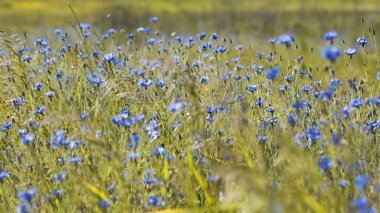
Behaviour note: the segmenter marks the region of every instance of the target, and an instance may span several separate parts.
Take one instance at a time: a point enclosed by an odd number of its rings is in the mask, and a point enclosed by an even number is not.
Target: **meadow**
[[[240,1],[227,13],[228,6],[213,7],[217,1],[205,1],[203,10],[197,9],[198,1],[160,0],[109,4],[105,1],[72,1],[69,8],[58,1],[1,1],[0,37],[0,190],[1,212],[275,212],[377,212],[380,207],[380,149],[379,145],[380,105],[380,74],[377,11],[376,1],[349,1],[340,8],[341,0],[329,5],[327,1],[320,1],[317,8],[291,0],[286,7],[274,6],[265,13],[252,13],[262,7],[259,2]],[[31,20],[12,12],[25,10]],[[289,17],[301,18],[305,14],[305,21],[300,23]],[[125,8],[132,8],[129,15],[123,12]],[[238,27],[232,20],[243,20]],[[254,22],[248,17],[260,17]]]

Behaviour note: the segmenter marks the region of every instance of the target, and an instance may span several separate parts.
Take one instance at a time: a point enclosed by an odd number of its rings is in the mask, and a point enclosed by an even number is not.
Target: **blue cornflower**
[[[379,82],[380,80],[380,71],[379,71],[376,76],[376,78]]]
[[[359,98],[356,98],[352,99],[349,103],[350,106],[356,108],[360,108],[363,104],[364,103],[363,99]]]
[[[240,51],[243,50],[243,45],[237,45],[236,44],[235,49]]]
[[[361,196],[357,198],[356,198],[352,201],[351,206],[357,209],[361,209],[361,210],[365,209],[366,205],[367,207],[367,202],[368,202],[366,197],[362,196]]]
[[[149,22],[152,23],[156,23],[158,21],[158,17],[153,17],[149,19]]]
[[[278,67],[273,67],[273,68],[266,70],[266,78],[270,80],[272,80],[276,78],[279,74],[280,71]]]
[[[198,32],[197,37],[201,40],[203,40],[206,36],[207,35],[203,32],[199,33]]]
[[[148,40],[147,43],[148,45],[153,46],[155,42],[155,40],[156,39],[152,38]]]
[[[154,149],[154,153],[156,156],[165,155],[166,153],[166,149],[164,147],[160,146],[161,147],[157,147]]]
[[[67,172],[61,172],[63,173],[58,173],[54,174],[54,181],[58,182],[64,180],[66,177],[67,176]]]
[[[52,193],[53,196],[57,197],[61,197],[63,193],[62,190],[60,190],[56,188],[55,188]]]
[[[364,47],[368,42],[366,38],[364,37],[359,37],[356,42],[357,45]]]
[[[80,113],[78,116],[78,120],[80,121],[83,121],[87,119],[89,117],[90,113],[88,112],[82,112],[84,113]]]
[[[20,201],[23,201],[27,203],[30,203],[31,199],[37,195],[37,193],[36,189],[32,188],[29,189],[25,190],[23,190],[18,192],[18,197]]]
[[[322,138],[320,134],[320,129],[316,126],[312,126],[312,127],[307,129],[305,132],[307,137],[310,143],[311,142],[315,142],[321,139]]]
[[[116,59],[117,61],[115,54],[111,52],[110,52],[106,54],[105,54],[102,59],[104,61],[109,63],[113,62],[114,63]]]
[[[256,105],[260,107],[264,105],[264,98],[263,100],[260,96],[257,100],[256,98],[255,104],[256,102]]]
[[[9,173],[5,171],[1,172],[0,173],[0,183],[2,180],[3,179],[9,178]]]
[[[338,47],[334,46],[327,46],[323,48],[321,53],[322,57],[326,60],[328,60],[332,62],[335,62],[336,60],[340,55],[340,51]]]
[[[36,91],[40,91],[40,90],[42,86],[42,84],[40,83],[35,83],[37,84],[33,85],[33,90]]]
[[[333,31],[328,31],[330,32],[326,32],[323,36],[323,39],[326,40],[330,40],[330,41],[337,37],[337,32]]]
[[[182,109],[183,105],[180,101],[179,103],[174,103],[169,105],[167,109],[169,112],[175,112],[181,109]]]
[[[38,115],[39,114],[43,114],[43,113],[46,109],[46,107],[44,106],[39,106],[41,107],[36,107],[38,108],[34,110],[34,114]]]
[[[216,34],[214,33],[213,32],[210,36],[210,39],[213,40],[217,40],[218,38]]]
[[[353,48],[347,48],[349,49],[345,49],[344,52],[345,54],[351,58],[353,55],[357,54],[358,50],[357,52],[357,49]]]
[[[276,42],[276,38],[271,38],[267,39],[267,42],[273,44]]]
[[[89,23],[80,23],[79,26],[81,29],[89,30],[91,28],[91,24]]]
[[[33,59],[31,58],[33,57],[27,56],[23,58],[22,61],[23,62],[28,62],[28,63]]]
[[[81,157],[73,157],[75,158],[71,158],[69,162],[73,164],[81,163],[83,160]]]
[[[285,34],[278,37],[278,43],[280,44],[284,44],[288,46],[293,42],[294,42],[294,37],[288,34]]]
[[[369,179],[367,175],[358,175],[357,177],[356,175],[354,182],[359,191],[361,192],[363,191],[365,186],[368,182]]]
[[[320,159],[318,161],[318,165],[319,169],[323,171],[328,170],[333,166],[332,162],[328,156],[324,155],[322,155]]]
[[[292,125],[294,125],[296,123],[297,119],[297,115],[293,113],[289,113],[287,117],[287,122]]]
[[[34,141],[34,135],[32,134],[26,134],[22,135],[21,141],[20,139],[21,144],[26,145]]]
[[[110,205],[108,201],[104,200],[100,200],[98,203],[99,206],[103,208],[111,207],[110,206]]]
[[[250,92],[255,92],[257,89],[257,85],[248,85],[247,87],[246,85],[246,90]]]

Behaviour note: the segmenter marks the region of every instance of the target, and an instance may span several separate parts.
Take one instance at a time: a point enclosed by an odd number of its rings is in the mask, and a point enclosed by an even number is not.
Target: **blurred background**
[[[47,30],[45,28],[70,27],[70,23],[75,23],[75,19],[68,6],[70,4],[77,14],[81,22],[90,22],[95,26],[106,29],[109,27],[129,29],[147,25],[149,17],[156,16],[160,18],[158,23],[160,31],[173,32],[226,31],[231,34],[240,33],[260,34],[267,36],[288,32],[295,34],[310,35],[320,34],[324,31],[331,30],[336,30],[341,33],[346,31],[367,30],[362,28],[361,19],[365,19],[365,26],[369,26],[374,30],[380,29],[380,0],[126,0],[122,1],[110,0],[8,0],[0,0],[0,28],[12,32],[33,32],[37,30]]]

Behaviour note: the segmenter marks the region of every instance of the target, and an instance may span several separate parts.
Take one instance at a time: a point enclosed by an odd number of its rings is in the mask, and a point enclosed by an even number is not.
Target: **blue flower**
[[[0,183],[2,180],[3,179],[9,178],[9,173],[5,171],[1,172],[0,173]]]
[[[358,175],[357,177],[356,175],[354,182],[359,191],[361,192],[363,191],[365,186],[368,182],[369,179],[367,175]]]
[[[320,159],[318,161],[318,165],[319,169],[323,171],[328,170],[331,168],[332,168],[333,165],[329,157],[325,155],[322,155]]]
[[[117,60],[115,54],[111,52],[110,52],[106,54],[105,54],[102,59],[104,61],[109,63],[113,62],[112,63],[116,64]]]
[[[278,67],[273,67],[273,68],[266,70],[266,78],[270,80],[272,80],[276,78],[279,74],[280,71]]]
[[[164,147],[160,146],[161,147],[157,147],[154,149],[154,153],[156,156],[165,155],[166,153],[166,149]]]
[[[288,46],[293,42],[294,42],[294,37],[288,34],[285,34],[278,37],[278,43],[280,44],[284,44]]]
[[[75,158],[71,158],[69,162],[73,164],[81,163],[83,160],[81,157],[73,157]]]
[[[338,47],[334,46],[327,46],[323,48],[321,54],[323,58],[332,62],[335,62],[336,60],[340,55],[340,51]]]
[[[271,38],[267,39],[267,42],[273,44],[276,42],[276,38]]]
[[[357,40],[356,44],[363,47],[368,43],[367,39],[364,37],[359,37]]]
[[[53,190],[52,195],[56,197],[61,197],[63,193],[62,190],[60,190],[56,188],[56,189]]]
[[[216,34],[214,33],[213,32],[210,36],[210,39],[213,40],[217,40],[218,38]]]
[[[363,104],[364,103],[363,99],[359,98],[356,98],[352,99],[349,103],[350,106],[356,108],[360,108]]]
[[[361,196],[357,198],[356,198],[352,201],[351,206],[358,209],[363,209],[367,206],[367,202],[368,202],[366,197],[362,196]]]
[[[255,92],[257,89],[257,85],[247,85],[246,88],[247,91],[251,92]]]
[[[36,107],[38,108],[34,110],[34,114],[38,115],[39,114],[43,114],[43,113],[46,109],[46,107],[44,106],[39,106],[41,107]]]
[[[347,48],[349,49],[345,49],[344,52],[345,54],[351,58],[353,55],[357,54],[358,50],[357,52],[357,49],[353,48]]]
[[[8,121],[4,122],[2,125],[2,129],[1,130],[2,132],[6,132],[8,130],[10,130],[8,129],[12,126],[12,122]]]
[[[297,120],[297,115],[293,113],[289,113],[289,115],[287,117],[287,122],[292,125],[294,125]]]
[[[156,23],[158,21],[158,17],[153,17],[149,19],[149,22],[152,23]]]
[[[169,105],[167,109],[169,112],[173,112],[173,113],[180,110],[181,108],[182,110],[183,105],[180,101],[179,103],[174,103]]]
[[[330,40],[330,41],[337,37],[337,32],[333,31],[328,31],[330,32],[326,32],[323,36],[323,39],[326,40]]]
[[[155,40],[156,39],[152,38],[148,40],[147,43],[148,45],[153,46],[155,42]]]
[[[207,35],[203,32],[199,33],[198,32],[197,37],[201,40],[203,40],[206,36]]]
[[[379,71],[376,76],[377,80],[380,81],[380,71]]]
[[[312,127],[307,129],[305,132],[309,142],[315,142],[321,139],[322,138],[320,134],[320,129],[316,126],[312,126]]]
[[[21,201],[23,201],[27,203],[30,203],[31,199],[37,195],[37,193],[36,189],[32,188],[29,189],[25,190],[23,190],[18,192],[18,199]]]
[[[34,135],[32,134],[26,134],[22,136],[21,141],[20,139],[21,144],[26,145],[34,141]]]
[[[89,30],[91,28],[91,24],[89,23],[80,23],[79,26],[81,29]]]
[[[98,203],[99,206],[103,208],[106,208],[110,206],[109,202],[105,200],[100,200]]]

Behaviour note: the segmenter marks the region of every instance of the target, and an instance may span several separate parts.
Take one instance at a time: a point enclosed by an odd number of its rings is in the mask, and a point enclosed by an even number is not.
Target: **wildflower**
[[[39,106],[41,107],[36,107],[38,108],[34,110],[34,114],[38,115],[39,114],[43,114],[43,113],[46,109],[46,107],[44,106]]]
[[[318,161],[318,165],[319,169],[323,171],[328,170],[331,168],[332,168],[333,165],[329,157],[325,155],[322,155],[320,159]]]
[[[81,163],[83,160],[81,157],[73,157],[75,158],[71,158],[69,162],[73,164]]]
[[[379,71],[376,76],[377,80],[380,81],[380,71]]]
[[[368,42],[366,38],[364,37],[359,37],[356,42],[357,45],[364,47]]]
[[[26,145],[34,141],[34,135],[30,134],[26,134],[22,136],[21,141],[20,139],[21,144]]]
[[[37,194],[37,193],[36,189],[32,188],[25,190],[23,190],[18,192],[18,199],[21,201],[23,201],[27,203],[30,203],[32,198],[36,196]]]
[[[328,31],[330,32],[326,32],[323,36],[323,39],[326,40],[332,41],[333,39],[337,37],[337,32],[333,31]]]
[[[353,99],[349,102],[349,104],[350,106],[356,108],[360,108],[363,104],[363,99],[359,98],[355,98]]]
[[[110,207],[110,205],[108,201],[104,200],[100,200],[98,203],[98,204],[101,208],[105,208]]]
[[[273,44],[276,42],[276,38],[271,38],[267,39],[267,42]]]
[[[351,58],[352,58],[353,55],[357,54],[358,50],[357,52],[357,49],[353,48],[347,48],[349,49],[345,49],[344,52],[345,54]]]
[[[210,39],[213,40],[217,40],[218,38],[216,34],[214,33],[213,32],[210,36]]]
[[[167,109],[169,112],[173,112],[173,113],[180,110],[183,106],[184,105],[180,102],[178,103],[174,103],[169,105]]]
[[[294,37],[288,34],[285,34],[278,37],[278,43],[281,44],[285,44],[286,46],[290,46],[291,43],[294,42]]]
[[[158,17],[153,17],[149,19],[149,22],[152,23],[156,23],[158,21]]]
[[[155,40],[156,39],[152,38],[148,40],[147,43],[148,45],[153,46],[155,42]]]
[[[320,134],[320,129],[316,126],[312,126],[312,127],[307,129],[305,132],[307,137],[310,143],[311,142],[315,142],[321,139],[322,138]]]
[[[321,54],[324,59],[332,62],[335,62],[336,60],[340,55],[340,51],[338,47],[334,46],[327,46],[323,48]]]
[[[165,155],[166,153],[166,151],[164,147],[160,146],[161,147],[157,147],[154,149],[154,153],[156,156]]]
[[[117,62],[116,55],[115,57],[114,53],[110,52],[106,54],[105,54],[102,59],[104,61],[109,63],[113,62],[114,64],[116,60]]]
[[[272,80],[276,78],[279,74],[280,71],[278,67],[273,67],[273,68],[266,70],[266,77],[268,80]]]
[[[54,174],[54,181],[58,182],[64,180],[66,177],[67,176],[67,172],[61,172],[63,173],[58,173]]]
[[[197,37],[201,40],[203,40],[206,36],[207,35],[203,32],[199,33],[198,32]]]
[[[287,118],[287,122],[293,126],[294,126],[294,125],[297,120],[297,115],[293,114],[295,113],[291,113],[289,114],[288,114]]]
[[[248,85],[247,87],[246,85],[246,90],[250,92],[255,92],[257,89],[257,85]]]
[[[0,184],[2,180],[8,178],[9,178],[9,173],[5,171],[1,172],[0,173]]]
[[[368,182],[368,176],[366,175],[358,175],[357,177],[356,175],[354,182],[359,191],[361,192],[363,191],[365,186]]]
[[[368,202],[366,197],[362,196],[361,196],[357,198],[356,198],[352,201],[351,206],[358,209],[363,209],[367,206],[367,202]]]

